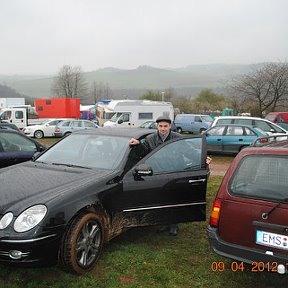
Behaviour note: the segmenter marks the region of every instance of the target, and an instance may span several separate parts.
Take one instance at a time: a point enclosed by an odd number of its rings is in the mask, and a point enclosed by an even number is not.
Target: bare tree
[[[64,98],[85,98],[87,91],[87,83],[84,78],[84,76],[81,70],[81,67],[77,66],[73,67],[68,65],[64,65],[59,71],[57,77],[55,77],[52,86],[52,93],[55,97]]]
[[[89,98],[92,99],[93,103],[95,103],[100,100],[106,99],[110,99],[112,96],[112,91],[107,82],[105,85],[102,82],[98,83],[95,81],[92,82],[89,94]]]
[[[286,101],[287,103],[288,95],[288,67],[287,63],[270,63],[263,66],[263,67],[248,74],[244,74],[237,79],[232,80],[230,87],[240,98],[240,103],[253,107],[256,112],[257,116],[262,117],[265,111],[275,111],[276,108],[282,105],[282,107]]]

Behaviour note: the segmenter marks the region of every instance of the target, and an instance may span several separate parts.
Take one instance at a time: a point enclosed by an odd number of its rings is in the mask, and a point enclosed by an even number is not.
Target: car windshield
[[[150,121],[146,122],[145,122],[139,127],[142,128],[149,128],[152,122]]]
[[[123,114],[121,113],[117,112],[119,113],[115,113],[110,120],[110,121],[115,122],[119,119],[118,118]]]
[[[52,147],[37,159],[35,162],[43,162],[57,165],[80,166],[89,168],[114,169],[119,165],[129,145],[128,146],[129,139],[124,137],[120,137],[101,135],[81,135],[71,134],[70,136],[65,138],[61,141]]]

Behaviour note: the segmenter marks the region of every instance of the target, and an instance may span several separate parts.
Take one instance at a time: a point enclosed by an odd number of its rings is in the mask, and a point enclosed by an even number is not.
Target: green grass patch
[[[202,287],[242,288],[247,287],[287,287],[287,281],[286,276],[265,272],[254,273],[250,271],[243,271],[232,272],[230,268],[233,261],[219,256],[212,251],[208,243],[206,231],[213,199],[223,177],[210,177],[208,185],[207,197],[208,201],[207,210],[207,222],[180,224],[180,234],[175,238],[161,233],[156,233],[156,227],[138,228],[130,230],[117,237],[105,246],[101,257],[95,269],[83,276],[77,276],[64,272],[59,267],[37,268],[25,268],[9,267],[0,264],[0,288],[26,288],[79,288],[93,287],[97,288],[132,287]],[[223,261],[226,269],[222,272],[212,272],[211,267],[213,261],[218,262]]]

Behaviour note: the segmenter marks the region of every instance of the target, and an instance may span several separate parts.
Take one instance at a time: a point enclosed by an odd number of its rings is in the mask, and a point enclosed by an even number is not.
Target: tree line
[[[235,109],[239,113],[247,112],[254,116],[264,117],[266,113],[273,111],[285,111],[288,106],[288,64],[285,62],[277,63],[265,63],[250,72],[228,80],[226,86],[226,91],[225,95],[219,94],[210,89],[205,89],[200,92],[196,98],[188,97],[184,97],[176,94],[175,90],[171,87],[163,90],[149,90],[139,98],[160,101],[169,101],[173,103],[174,107],[178,107],[180,113],[214,113],[221,111],[227,107]],[[95,103],[102,99],[109,99],[113,98],[112,90],[107,83],[93,81],[89,86],[79,65],[74,67],[66,65],[59,69],[58,75],[54,79],[51,90],[54,97],[80,98],[82,104],[88,104]]]

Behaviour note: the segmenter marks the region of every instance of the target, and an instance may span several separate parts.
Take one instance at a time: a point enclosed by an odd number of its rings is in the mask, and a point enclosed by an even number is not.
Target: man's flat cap
[[[170,122],[172,122],[170,118],[165,116],[160,116],[156,119],[156,123],[162,122],[166,122],[170,124],[172,123]]]

